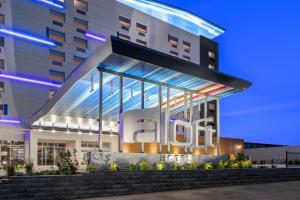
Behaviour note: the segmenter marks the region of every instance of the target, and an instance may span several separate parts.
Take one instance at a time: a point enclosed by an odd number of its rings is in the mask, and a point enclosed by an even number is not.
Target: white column
[[[123,77],[120,76],[119,79],[119,127],[118,144],[118,151],[121,152],[122,152],[122,144],[121,135],[123,130],[121,120],[122,120],[122,116],[121,116],[123,112]]]
[[[204,115],[205,123],[204,121],[205,131],[204,139],[205,149],[205,153],[207,156],[208,152],[208,149],[205,138],[207,133],[207,116],[208,118],[207,113],[208,113],[207,110],[208,100],[206,96],[204,106]]]
[[[144,89],[145,85],[143,81],[141,83],[141,109],[143,110],[145,107],[144,93]],[[144,152],[145,145],[142,141],[141,146],[141,153],[145,153]]]
[[[98,105],[99,110],[97,111],[99,111],[98,116],[99,114],[99,130],[98,139],[99,149],[102,149],[102,143],[101,139],[102,135],[102,112],[103,114],[102,106],[103,98],[102,100],[103,96],[103,72],[99,72],[99,107]]]
[[[169,128],[170,112],[170,88],[167,88],[167,107],[165,113],[165,134],[167,141],[166,139],[167,143],[167,153],[169,154],[171,149],[170,146],[170,137]]]
[[[160,130],[159,128],[160,132],[159,131],[160,136],[159,151],[160,154],[162,151],[162,145],[161,145],[162,143],[161,130],[162,132],[161,127],[161,121],[162,105],[162,86],[159,86],[159,100],[158,98],[159,106],[159,122]]]
[[[216,115],[217,121],[216,125],[217,131],[217,155],[220,155],[220,126],[221,128],[220,123],[220,101],[218,98],[216,101],[216,109],[217,117]]]

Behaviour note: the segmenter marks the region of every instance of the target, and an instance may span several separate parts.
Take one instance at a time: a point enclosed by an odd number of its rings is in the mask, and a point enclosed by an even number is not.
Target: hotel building
[[[224,33],[224,29],[190,12],[153,1],[141,0],[0,0],[0,145],[0,166],[31,159],[35,166],[41,169],[55,165],[61,151],[76,149],[80,163],[84,165],[83,153],[99,147],[104,151],[136,153],[205,154],[235,154],[243,150],[243,140],[224,138],[220,138],[220,99],[245,90],[251,86],[250,82],[219,72],[218,44],[213,39]],[[205,127],[210,127],[214,130],[212,141],[215,147],[206,147],[189,152],[184,148],[166,143],[138,143],[130,144],[122,141],[122,114],[130,110],[155,108],[159,107],[160,113],[173,118],[180,118],[190,122],[199,119],[210,119],[200,123]],[[176,140],[186,142],[185,128],[178,125]],[[199,131],[199,143],[205,143],[204,131]],[[164,132],[169,133],[169,118],[165,121]]]

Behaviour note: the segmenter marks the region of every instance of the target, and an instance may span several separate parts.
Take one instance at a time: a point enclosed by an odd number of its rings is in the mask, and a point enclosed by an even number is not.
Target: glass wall
[[[0,167],[3,167],[7,165],[14,164],[24,164],[24,141],[12,141],[2,140],[4,141],[0,141]]]
[[[60,158],[60,153],[66,152],[67,148],[65,143],[44,142],[38,142],[38,165],[41,166],[51,166],[55,165],[59,162]]]

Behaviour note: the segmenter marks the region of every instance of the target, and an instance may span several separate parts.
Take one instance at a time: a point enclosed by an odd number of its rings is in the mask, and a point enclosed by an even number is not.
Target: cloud
[[[296,102],[287,102],[279,104],[267,105],[258,107],[254,107],[246,109],[229,112],[226,112],[220,115],[223,117],[239,116],[244,115],[255,114],[263,112],[267,112],[274,111],[282,109],[287,109],[300,107],[300,102],[298,101]]]

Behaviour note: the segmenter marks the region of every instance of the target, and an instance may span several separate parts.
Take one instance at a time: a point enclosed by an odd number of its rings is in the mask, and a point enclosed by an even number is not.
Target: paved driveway
[[[138,195],[132,195],[115,197],[95,198],[88,200],[203,200],[266,200],[300,200],[300,182],[286,182],[282,183],[275,183],[258,185],[236,186],[225,187],[211,188],[191,190],[178,191],[168,192],[164,192],[148,194]]]

